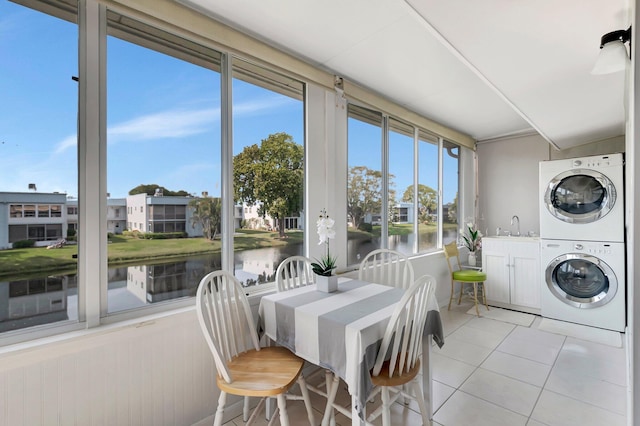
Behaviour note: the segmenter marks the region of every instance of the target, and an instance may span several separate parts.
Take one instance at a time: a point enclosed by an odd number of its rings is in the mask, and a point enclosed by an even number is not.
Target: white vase
[[[469,266],[476,266],[477,261],[476,254],[475,252],[470,252],[468,258],[468,262]]]
[[[334,275],[328,276],[316,275],[316,282],[317,290],[324,292],[329,293],[337,291],[338,287],[338,277]]]

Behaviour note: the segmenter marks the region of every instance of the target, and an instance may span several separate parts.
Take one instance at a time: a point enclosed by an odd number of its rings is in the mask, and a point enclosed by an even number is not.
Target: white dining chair
[[[423,392],[417,379],[420,371],[420,358],[423,349],[422,344],[423,334],[428,312],[428,299],[434,291],[436,281],[432,276],[424,275],[409,287],[396,307],[390,319],[375,360],[374,366],[371,371],[371,379],[374,386],[370,399],[381,393],[382,405],[372,412],[366,419],[368,424],[381,415],[383,426],[391,426],[390,409],[391,405],[401,396],[416,400],[422,417],[423,425],[429,425],[429,417],[424,400]],[[352,411],[334,402],[339,382],[339,377],[334,374],[322,425],[327,426],[333,408],[350,418]]]
[[[279,292],[288,290],[315,283],[315,275],[313,272],[310,259],[304,256],[290,256],[281,262],[276,271],[276,285]]]
[[[277,346],[261,348],[251,310],[243,288],[240,283],[231,273],[224,271],[216,271],[206,275],[199,284],[196,295],[196,304],[198,320],[208,346],[212,353],[217,371],[216,382],[220,392],[213,426],[222,426],[223,416],[227,393],[247,397],[260,397],[261,399],[247,422],[248,426],[254,422],[266,398],[275,396],[277,400],[280,422],[283,426],[289,425],[286,403],[286,399],[302,399],[305,404],[310,425],[315,424],[310,398],[302,372],[304,361],[286,348]],[[302,397],[286,393],[296,383],[300,386]]]
[[[369,253],[361,262],[359,268],[358,279],[364,281],[402,288],[407,288],[413,283],[414,277],[414,273],[412,265],[407,256],[400,252],[390,249],[376,249]]]

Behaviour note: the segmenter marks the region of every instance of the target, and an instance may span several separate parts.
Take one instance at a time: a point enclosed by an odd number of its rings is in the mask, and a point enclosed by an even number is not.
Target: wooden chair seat
[[[420,371],[420,361],[416,359],[415,365],[407,371],[399,371],[399,358],[391,376],[389,374],[390,362],[385,360],[380,371],[379,375],[371,375],[371,379],[374,386],[391,386],[391,387],[404,385],[414,379]]]
[[[228,383],[222,378],[217,376],[217,384],[220,389],[230,394],[254,397],[271,397],[285,392],[296,382],[305,362],[284,347],[265,347],[256,352],[254,348],[235,357],[227,364],[234,381]]]

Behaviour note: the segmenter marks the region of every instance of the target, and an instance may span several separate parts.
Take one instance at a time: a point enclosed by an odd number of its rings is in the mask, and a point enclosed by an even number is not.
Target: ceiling
[[[626,0],[333,0],[316,1],[284,0],[185,0],[218,20],[305,60],[321,68],[374,91],[419,114],[469,135],[478,141],[538,132],[556,148],[564,149],[624,134],[624,111],[625,73],[590,75],[598,53],[600,37],[607,32],[628,27],[629,7]]]

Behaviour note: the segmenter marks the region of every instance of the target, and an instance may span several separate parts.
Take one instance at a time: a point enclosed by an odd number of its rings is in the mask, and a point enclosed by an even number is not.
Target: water
[[[209,272],[221,269],[221,254],[185,258],[181,260],[154,264],[114,267],[108,268],[108,312],[113,313],[174,299],[194,296],[201,278]],[[77,274],[55,274],[20,280],[0,282],[0,332],[13,330],[65,320],[78,320]],[[303,254],[303,243],[284,246],[256,249],[234,253],[235,274],[244,286],[249,287],[274,281],[276,268],[286,257]],[[369,240],[348,240],[348,265],[355,265],[371,251],[380,247],[380,237]],[[389,247],[405,253],[413,253],[414,235],[389,237]],[[422,252],[435,247],[436,234],[421,234],[420,246]],[[445,240],[456,238],[456,229],[445,232]]]

